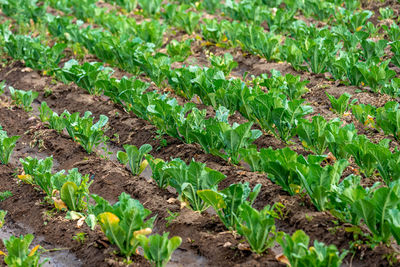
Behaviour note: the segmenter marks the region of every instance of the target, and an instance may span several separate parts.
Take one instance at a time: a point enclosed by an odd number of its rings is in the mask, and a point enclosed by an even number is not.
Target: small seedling
[[[179,212],[173,212],[167,209],[167,211],[169,215],[169,216],[165,218],[166,222],[167,220],[166,227],[169,227],[171,224],[180,214]]]
[[[7,199],[8,198],[13,196],[12,192],[8,191],[2,191],[4,192],[0,192],[0,202],[1,202]]]
[[[73,236],[72,240],[80,242],[82,244],[84,244],[86,240],[87,236],[87,234],[83,232],[80,232]]]

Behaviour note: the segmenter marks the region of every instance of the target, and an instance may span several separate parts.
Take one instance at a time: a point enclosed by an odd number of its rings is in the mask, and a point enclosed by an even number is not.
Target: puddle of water
[[[42,266],[49,267],[79,267],[83,266],[80,260],[72,253],[68,250],[61,250],[57,251],[46,252],[41,254],[41,262],[46,258],[50,260]],[[19,236],[27,233],[34,232],[30,228],[24,225],[17,223],[15,223],[12,228],[5,224],[0,230],[0,239],[8,239],[12,236]],[[36,236],[32,243],[32,247],[37,244],[45,241],[44,237],[40,236]],[[45,249],[47,249],[44,245]]]
[[[177,248],[179,249],[175,250],[172,256],[170,262],[165,266],[170,267],[182,267],[186,266],[197,267],[208,266],[208,261],[205,257],[198,255],[193,254],[192,252]]]

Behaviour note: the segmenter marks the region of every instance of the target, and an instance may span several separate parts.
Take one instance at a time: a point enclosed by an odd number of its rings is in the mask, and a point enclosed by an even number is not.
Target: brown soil
[[[199,266],[285,266],[275,260],[277,250],[270,250],[265,255],[257,256],[246,250],[239,249],[242,239],[227,232],[224,226],[211,211],[200,214],[181,208],[176,194],[171,190],[161,190],[155,184],[144,177],[135,177],[123,166],[113,159],[105,159],[98,155],[89,155],[66,135],[45,128],[36,117],[20,109],[11,107],[7,97],[2,97],[0,104],[0,122],[10,135],[21,135],[9,165],[0,167],[1,180],[0,191],[9,190],[13,193],[12,197],[0,203],[0,209],[7,210],[6,225],[22,224],[27,228],[18,231],[23,234],[30,232],[44,239],[39,243],[46,248],[68,247],[85,266],[119,266],[123,259],[114,254],[115,246],[111,245],[98,227],[93,232],[85,226],[77,227],[76,222],[64,219],[65,214],[60,212],[50,213],[53,207],[43,201],[44,194],[29,185],[19,182],[15,175],[21,173],[21,167],[17,160],[22,157],[31,156],[45,157],[53,154],[56,170],[79,168],[79,172],[94,174],[94,182],[90,189],[92,193],[100,195],[113,203],[122,192],[126,192],[141,202],[156,215],[155,232],[169,231],[171,235],[179,235],[184,240],[178,251],[206,259]],[[0,68],[0,79],[18,89],[39,91],[39,97],[35,102],[36,107],[44,100],[54,110],[60,113],[66,109],[71,112],[80,112],[91,111],[97,119],[101,113],[109,117],[109,129],[106,134],[111,138],[110,146],[112,150],[121,150],[124,144],[142,145],[147,143],[153,146],[152,156],[167,160],[178,157],[188,162],[193,158],[197,161],[204,162],[209,167],[224,173],[227,177],[220,185],[221,189],[233,183],[248,181],[253,186],[258,183],[262,184],[262,190],[255,203],[255,207],[259,208],[279,202],[285,205],[286,218],[277,221],[277,229],[290,233],[302,228],[314,240],[336,245],[340,249],[349,249],[349,243],[353,241],[353,236],[344,229],[349,225],[337,223],[335,218],[327,212],[317,212],[307,197],[299,196],[290,196],[269,180],[266,175],[247,171],[236,166],[231,165],[219,158],[205,153],[196,144],[185,144],[174,138],[166,137],[168,145],[162,148],[156,138],[156,128],[148,122],[125,112],[121,107],[110,102],[104,98],[91,96],[73,84],[67,85],[56,82],[38,72],[26,69],[22,63],[17,61]],[[210,51],[218,55],[230,51],[239,65],[231,76],[240,77],[247,71],[252,75],[267,73],[272,69],[277,69],[283,74],[292,73],[310,81],[305,99],[314,109],[313,115],[320,114],[329,119],[337,116],[329,110],[330,104],[325,92],[338,96],[344,92],[349,92],[362,103],[380,106],[390,99],[385,96],[380,96],[368,91],[356,92],[357,88],[331,82],[324,76],[295,71],[289,64],[268,62],[254,55],[245,55],[237,49],[224,49],[213,46],[207,47],[196,41],[192,49],[193,55],[185,62],[194,62],[199,65],[207,65],[206,54]],[[345,260],[345,266],[389,266],[388,256],[395,253],[393,248],[379,246],[372,251],[362,246],[354,256],[348,255]],[[273,137],[265,135],[255,142],[258,148],[266,147],[281,148],[287,145]],[[360,133],[365,134],[374,142],[388,136],[363,129],[361,125],[355,123]],[[166,228],[167,210],[181,214]],[[133,266],[148,266],[147,262],[139,255],[133,258]],[[83,244],[73,240],[73,236],[84,231],[88,236]],[[295,140],[295,144],[290,147],[302,155],[310,154]],[[50,89],[54,92],[48,97],[43,96],[46,89]],[[182,260],[180,264],[184,266],[193,265],[193,261],[186,262]],[[245,120],[236,114],[233,119],[238,122]],[[355,118],[347,117],[346,122],[355,122]],[[127,73],[120,71],[116,75],[120,77]],[[187,38],[184,33],[180,32],[180,38]],[[189,100],[178,98],[183,103]],[[393,142],[392,146],[398,146],[398,142]],[[1,243],[0,250],[4,249]]]
[[[111,253],[116,248],[112,247],[98,228],[94,232],[85,227],[77,228],[76,223],[64,220],[61,212],[49,217],[43,214],[53,208],[42,202],[44,195],[29,185],[18,183],[13,174],[21,171],[17,159],[21,157],[38,155],[42,157],[52,155],[57,163],[56,170],[67,169],[77,167],[83,173],[93,174],[95,181],[91,188],[91,192],[102,196],[110,201],[115,201],[121,192],[127,192],[158,216],[155,227],[156,232],[168,231],[173,235],[180,235],[183,240],[181,250],[205,257],[207,261],[207,266],[224,266],[231,264],[241,266],[276,266],[280,264],[274,259],[276,253],[272,251],[261,257],[256,257],[246,250],[239,250],[238,245],[244,241],[228,233],[217,217],[206,212],[200,215],[187,209],[180,209],[179,201],[173,201],[177,196],[171,191],[161,190],[152,182],[143,177],[133,177],[123,166],[112,160],[107,160],[95,155],[87,155],[82,148],[71,140],[67,135],[59,134],[52,130],[45,129],[38,119],[17,108],[10,109],[8,99],[3,97],[3,106],[0,110],[1,123],[10,135],[21,135],[10,164],[1,169],[3,180],[0,191],[11,190],[14,196],[0,203],[0,208],[10,211],[6,222],[23,224],[34,230],[33,234],[44,237],[44,247],[69,247],[86,266],[105,266],[122,260]],[[192,158],[205,163],[210,167],[224,173],[227,177],[221,184],[220,189],[232,183],[248,181],[253,186],[257,183],[262,184],[262,191],[255,204],[258,209],[279,201],[286,205],[287,217],[277,222],[278,229],[290,233],[302,228],[312,239],[336,245],[340,248],[348,248],[352,236],[344,230],[345,225],[336,226],[334,217],[327,213],[317,212],[308,199],[297,196],[289,196],[263,174],[253,173],[231,165],[216,157],[203,153],[197,145],[189,145],[172,138],[167,138],[169,146],[150,152],[156,157],[167,159],[178,157],[188,161]],[[139,146],[149,142],[155,149],[159,145],[155,138],[155,128],[146,121],[126,113],[119,107],[103,99],[93,97],[75,86],[51,82],[50,78],[42,76],[36,71],[26,70],[20,62],[15,62],[0,70],[0,80],[6,80],[7,84],[19,89],[28,90],[32,89],[40,93],[39,97],[35,102],[36,107],[42,101],[46,101],[52,109],[61,112],[66,109],[72,112],[90,110],[97,118],[101,113],[110,117],[110,129],[107,133],[111,138],[115,133],[119,133],[119,142],[112,142],[112,146],[122,150],[122,145],[127,143]],[[353,266],[381,265],[383,256],[393,250],[383,248],[375,251],[363,250],[364,260],[360,260],[361,254],[357,254],[353,259]],[[283,147],[278,140],[269,137],[265,137],[256,144],[260,147]],[[71,239],[78,232],[88,233],[88,238],[83,245]],[[180,213],[179,217],[166,227],[167,210]],[[146,263],[140,256],[133,259],[138,266],[142,266]],[[53,94],[45,99],[44,89],[52,88]],[[347,256],[347,262],[351,262],[351,257]]]

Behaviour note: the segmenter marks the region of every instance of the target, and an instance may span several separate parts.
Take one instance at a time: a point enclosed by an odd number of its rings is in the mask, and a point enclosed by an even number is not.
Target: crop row
[[[302,20],[287,21],[287,29],[291,34],[290,38],[285,38],[285,43],[281,45],[282,36],[270,32],[266,33],[263,28],[253,24],[249,25],[244,22],[237,22],[210,20],[205,20],[201,27],[201,34],[205,40],[221,44],[226,37],[235,46],[239,44],[243,50],[262,56],[269,60],[285,60],[298,70],[308,70],[314,73],[322,73],[329,72],[335,80],[347,81],[352,85],[368,85],[373,91],[377,91],[394,96],[398,96],[400,81],[395,76],[395,72],[388,67],[390,61],[399,67],[400,45],[398,39],[400,29],[394,22],[390,27],[386,27],[391,42],[384,40],[373,41],[371,38],[378,34],[379,29],[369,22],[366,31],[362,31],[367,20],[372,16],[372,12],[363,10],[357,13],[347,12],[340,13],[341,17],[336,18],[336,25],[332,27],[318,28],[314,25],[307,26]],[[90,7],[81,8],[77,5],[70,3],[66,6],[56,5],[63,10],[72,12],[82,19],[93,18],[95,22],[107,28],[113,32],[128,34],[133,27],[128,27],[134,23],[127,24],[128,17],[107,13],[106,9],[97,8],[92,1]],[[198,20],[191,22],[179,19],[182,23],[177,23],[173,21],[180,14],[192,14],[178,9],[178,5],[167,5],[163,14],[167,22],[179,27],[187,27],[187,25],[198,26]],[[382,58],[386,57],[385,50],[390,45],[394,57],[382,62]],[[143,26],[149,23],[159,23],[153,19],[152,22],[144,22]],[[157,47],[161,40],[156,40]],[[194,29],[187,31],[190,35]],[[276,25],[269,25],[271,29]]]
[[[345,160],[338,161],[334,166],[329,166],[322,168],[320,164],[324,157],[316,156],[309,156],[308,160],[287,149],[279,150],[275,151],[270,149],[266,150],[262,149],[260,152],[254,151],[246,156],[253,169],[258,170],[256,166],[262,166],[262,169],[271,175],[273,180],[282,186],[286,190],[292,193],[300,191],[299,184],[304,187],[318,209],[322,210],[331,209],[333,205],[339,212],[336,216],[352,222],[358,224],[363,215],[351,216],[347,214],[355,213],[358,201],[362,201],[359,199],[353,199],[341,207],[337,203],[337,198],[347,199],[335,189],[340,188],[345,192],[351,189],[355,189],[360,190],[359,182],[359,178],[355,176],[351,176],[345,179],[345,182],[339,183],[339,179],[343,170],[347,163]],[[387,241],[388,236],[382,236],[384,233],[377,233],[376,237]],[[374,195],[368,195],[365,192],[363,200],[369,197],[372,199]],[[155,177],[159,184],[164,185],[160,181],[159,175]],[[392,222],[386,218],[386,223],[395,224]],[[284,161],[291,158],[292,162]],[[194,198],[185,197],[188,199],[197,200]],[[195,208],[198,204],[192,203]],[[276,153],[270,156],[269,153]],[[153,170],[155,174],[157,170]],[[392,182],[389,186],[393,186]],[[333,196],[333,200],[329,195]],[[269,160],[274,158],[274,161]],[[384,187],[387,189],[391,187]]]
[[[248,184],[233,184],[223,191],[217,191],[217,184],[226,177],[218,172],[208,168],[203,164],[192,161],[188,166],[178,158],[167,163],[153,158],[145,153],[150,151],[151,147],[145,145],[138,149],[133,146],[125,145],[126,152],[118,151],[118,157],[121,162],[130,162],[132,172],[136,169],[133,165],[143,164],[142,160],[143,156],[147,158],[153,171],[153,178],[162,177],[170,185],[176,189],[182,202],[187,203],[190,208],[201,211],[212,205],[228,229],[235,230],[246,238],[254,252],[261,253],[273,245],[275,239],[280,243],[291,261],[290,255],[295,251],[304,253],[301,262],[315,261],[315,256],[327,250],[331,253],[318,261],[325,262],[333,262],[334,266],[339,266],[346,253],[339,254],[338,250],[333,246],[327,246],[316,241],[317,250],[308,250],[309,239],[301,230],[291,236],[275,231],[275,218],[279,218],[279,213],[272,207],[267,206],[262,211],[258,211],[251,206],[260,191],[260,184],[251,190]],[[24,181],[40,188],[46,195],[45,200],[54,204],[57,209],[64,209],[68,210],[67,216],[71,218],[79,218],[84,221],[93,229],[97,221],[110,241],[118,246],[121,254],[128,257],[136,252],[136,247],[141,246],[144,250],[145,257],[158,266],[163,266],[169,259],[173,251],[182,242],[176,236],[168,241],[168,234],[145,237],[151,230],[155,217],[148,218],[151,212],[143,207],[139,202],[122,193],[118,202],[112,205],[98,195],[89,195],[89,188],[92,182],[89,175],[81,175],[77,169],[72,169],[67,172],[61,171],[56,173],[52,172],[53,161],[52,157],[41,159],[28,157],[20,160],[24,173],[18,177]],[[9,250],[10,254],[7,258],[7,264],[12,264],[12,260],[26,260],[39,259],[40,254],[31,253],[26,249],[26,254],[22,253],[18,257]],[[24,240],[26,236],[19,239],[11,239],[7,245]],[[296,248],[292,248],[293,241],[303,245]],[[83,121],[79,120],[75,128],[80,128]],[[95,205],[89,204],[89,197],[95,201]],[[164,252],[160,255],[153,253],[157,250]],[[43,107],[39,117],[43,118]],[[217,203],[214,198],[222,198]],[[265,233],[260,236],[260,232]]]

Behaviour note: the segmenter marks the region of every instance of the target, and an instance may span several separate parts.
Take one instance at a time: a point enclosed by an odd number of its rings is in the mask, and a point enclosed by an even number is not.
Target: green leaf
[[[76,195],[78,190],[78,186],[73,182],[66,182],[62,187],[60,191],[60,196],[62,201],[67,205],[68,209],[73,211],[77,210],[77,202]]]

